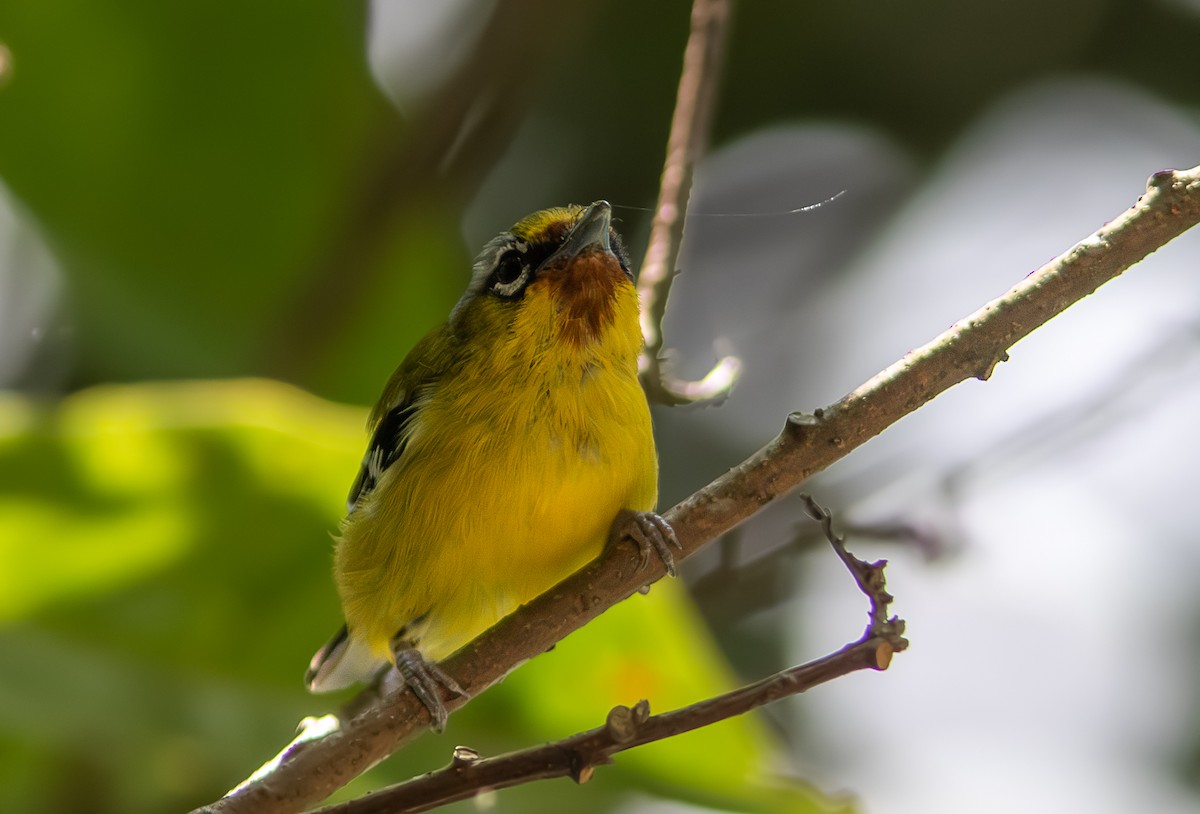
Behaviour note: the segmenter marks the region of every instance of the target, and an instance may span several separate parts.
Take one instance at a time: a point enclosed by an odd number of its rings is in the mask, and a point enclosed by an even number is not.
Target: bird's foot
[[[638,548],[641,558],[639,567],[644,569],[648,563],[652,551],[662,560],[668,575],[676,576],[675,558],[673,550],[682,548],[673,529],[665,519],[653,512],[642,512],[626,509],[620,512],[614,521],[610,534],[610,545],[626,538],[631,539]]]
[[[444,731],[449,714],[442,699],[442,690],[445,689],[454,695],[466,698],[468,694],[457,682],[437,665],[426,660],[418,650],[408,642],[398,642],[393,644],[393,650],[396,666],[405,683],[423,704],[429,713],[433,729],[439,733]]]

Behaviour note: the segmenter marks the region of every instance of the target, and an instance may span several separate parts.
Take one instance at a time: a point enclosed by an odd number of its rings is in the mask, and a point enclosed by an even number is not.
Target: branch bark
[[[1200,166],[1184,171],[1161,170],[1150,178],[1146,193],[1130,209],[922,347],[911,352],[832,405],[809,414],[792,413],[779,435],[742,463],[665,513],[683,546],[677,557],[684,558],[950,387],[969,378],[987,379],[1015,342],[1200,221]],[[653,561],[642,571],[632,543],[618,546],[538,599],[514,613],[441,665],[473,696],[643,586],[664,576],[662,563]],[[418,735],[430,724],[423,706],[407,691],[370,707],[326,737],[291,745],[280,757],[278,765],[231,795],[197,812],[297,812],[323,798]],[[447,699],[450,711],[464,705],[464,698]]]
[[[425,811],[473,797],[483,790],[493,791],[543,779],[570,777],[580,784],[589,781],[596,766],[611,762],[611,757],[620,752],[707,726],[789,696],[799,694],[827,682],[863,669],[886,670],[897,648],[889,637],[866,636],[831,654],[775,674],[763,680],[705,701],[658,715],[649,715],[649,706],[644,700],[631,707],[618,706],[611,710],[605,725],[549,744],[491,758],[480,758],[471,751],[458,747],[450,766],[388,789],[382,789],[349,802],[320,809],[319,814],[389,814]]]

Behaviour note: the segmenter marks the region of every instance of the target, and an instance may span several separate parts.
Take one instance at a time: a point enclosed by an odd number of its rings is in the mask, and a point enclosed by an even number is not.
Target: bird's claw
[[[639,569],[643,569],[648,565],[651,553],[656,553],[663,563],[667,574],[673,577],[677,574],[673,549],[682,548],[672,527],[664,518],[653,512],[639,512],[625,509],[617,518],[613,528],[613,541],[628,538],[633,541],[638,548],[640,556]]]
[[[429,713],[433,729],[439,733],[444,731],[449,714],[442,700],[442,688],[457,696],[468,697],[468,693],[450,676],[437,665],[426,660],[418,650],[410,646],[393,648],[397,668],[407,686],[423,704]]]

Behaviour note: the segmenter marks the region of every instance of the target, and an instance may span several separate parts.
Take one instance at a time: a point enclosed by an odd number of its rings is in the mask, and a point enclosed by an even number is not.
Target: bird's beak
[[[591,204],[581,215],[565,241],[546,263],[549,264],[553,261],[573,258],[590,249],[611,253],[610,240],[611,208],[607,201],[598,201]]]

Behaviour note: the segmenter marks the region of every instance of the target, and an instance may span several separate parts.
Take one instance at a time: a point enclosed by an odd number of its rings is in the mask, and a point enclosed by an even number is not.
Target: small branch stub
[[[459,745],[453,750],[451,766],[459,769],[471,766],[472,764],[481,759],[481,755],[475,750],[469,747]]]
[[[574,781],[580,785],[586,784],[593,777],[595,769],[594,766],[589,764],[580,767],[572,771],[571,776]]]
[[[632,742],[636,736],[639,724],[643,723],[649,716],[649,702],[643,699],[635,707],[617,706],[611,709],[607,717],[606,726],[608,732],[617,744],[626,744]]]
[[[890,665],[892,657],[896,651],[888,641],[880,641],[875,652],[876,669],[882,671],[886,671]]]

